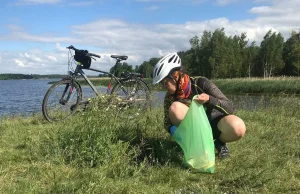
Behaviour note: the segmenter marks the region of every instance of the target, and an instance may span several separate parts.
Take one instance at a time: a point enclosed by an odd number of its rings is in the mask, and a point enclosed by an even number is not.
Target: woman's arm
[[[202,77],[198,79],[197,83],[198,87],[199,87],[202,89],[203,93],[205,93],[209,95],[209,99],[207,103],[206,102],[207,107],[210,107],[215,108],[227,114],[232,114],[234,111],[234,107],[232,103],[221,91],[215,84],[208,79],[204,77]]]

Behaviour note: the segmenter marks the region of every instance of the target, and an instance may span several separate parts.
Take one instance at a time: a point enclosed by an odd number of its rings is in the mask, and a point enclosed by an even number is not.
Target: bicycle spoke
[[[122,83],[123,85],[118,84],[113,88],[112,93],[112,94],[121,100],[118,105],[118,111],[117,115],[121,117],[132,118],[140,115],[142,111],[146,109],[147,107],[147,102],[149,99],[149,93],[148,89],[144,87],[141,83],[136,80],[129,80],[127,81]]]
[[[50,88],[46,95],[44,99],[43,106],[43,113],[45,117],[48,121],[57,121],[62,120],[67,118],[75,112],[78,105],[81,99],[80,96],[81,96],[81,92],[78,86],[77,85],[72,87],[71,88],[70,80],[66,81],[62,81],[55,84]]]

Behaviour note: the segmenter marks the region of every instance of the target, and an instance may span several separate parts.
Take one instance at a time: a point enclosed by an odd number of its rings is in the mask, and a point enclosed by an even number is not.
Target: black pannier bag
[[[75,54],[74,59],[78,62],[80,62],[84,69],[88,69],[91,65],[91,57],[90,57],[86,55],[89,52],[86,50],[83,50],[79,51],[75,51]]]

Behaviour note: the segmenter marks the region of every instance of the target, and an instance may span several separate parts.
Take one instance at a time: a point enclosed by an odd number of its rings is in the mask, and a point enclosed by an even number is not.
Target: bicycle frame
[[[72,78],[72,79],[76,79],[76,78],[78,75],[79,74],[84,78],[95,93],[98,97],[99,95],[99,93],[95,87],[84,72],[82,67],[79,65],[77,65],[77,66],[74,73],[71,74]],[[122,83],[120,81],[121,79],[117,77],[112,73],[111,73],[97,69],[91,68],[85,69],[88,70],[105,74],[109,75],[110,79],[110,80],[109,84],[107,88],[107,92],[108,94],[113,80],[113,79],[117,81],[121,86],[123,91],[124,91],[126,95],[128,95],[127,91],[123,89]],[[116,62],[116,63],[117,64],[119,61]]]

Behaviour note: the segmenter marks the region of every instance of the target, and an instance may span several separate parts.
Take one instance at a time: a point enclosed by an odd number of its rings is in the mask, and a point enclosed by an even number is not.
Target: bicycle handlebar
[[[72,45],[70,45],[70,46],[65,48],[73,50],[76,52],[82,52],[86,53],[87,56],[94,57],[92,56],[99,58],[101,58],[101,56],[93,53],[91,53],[86,50],[80,50],[76,48]]]

